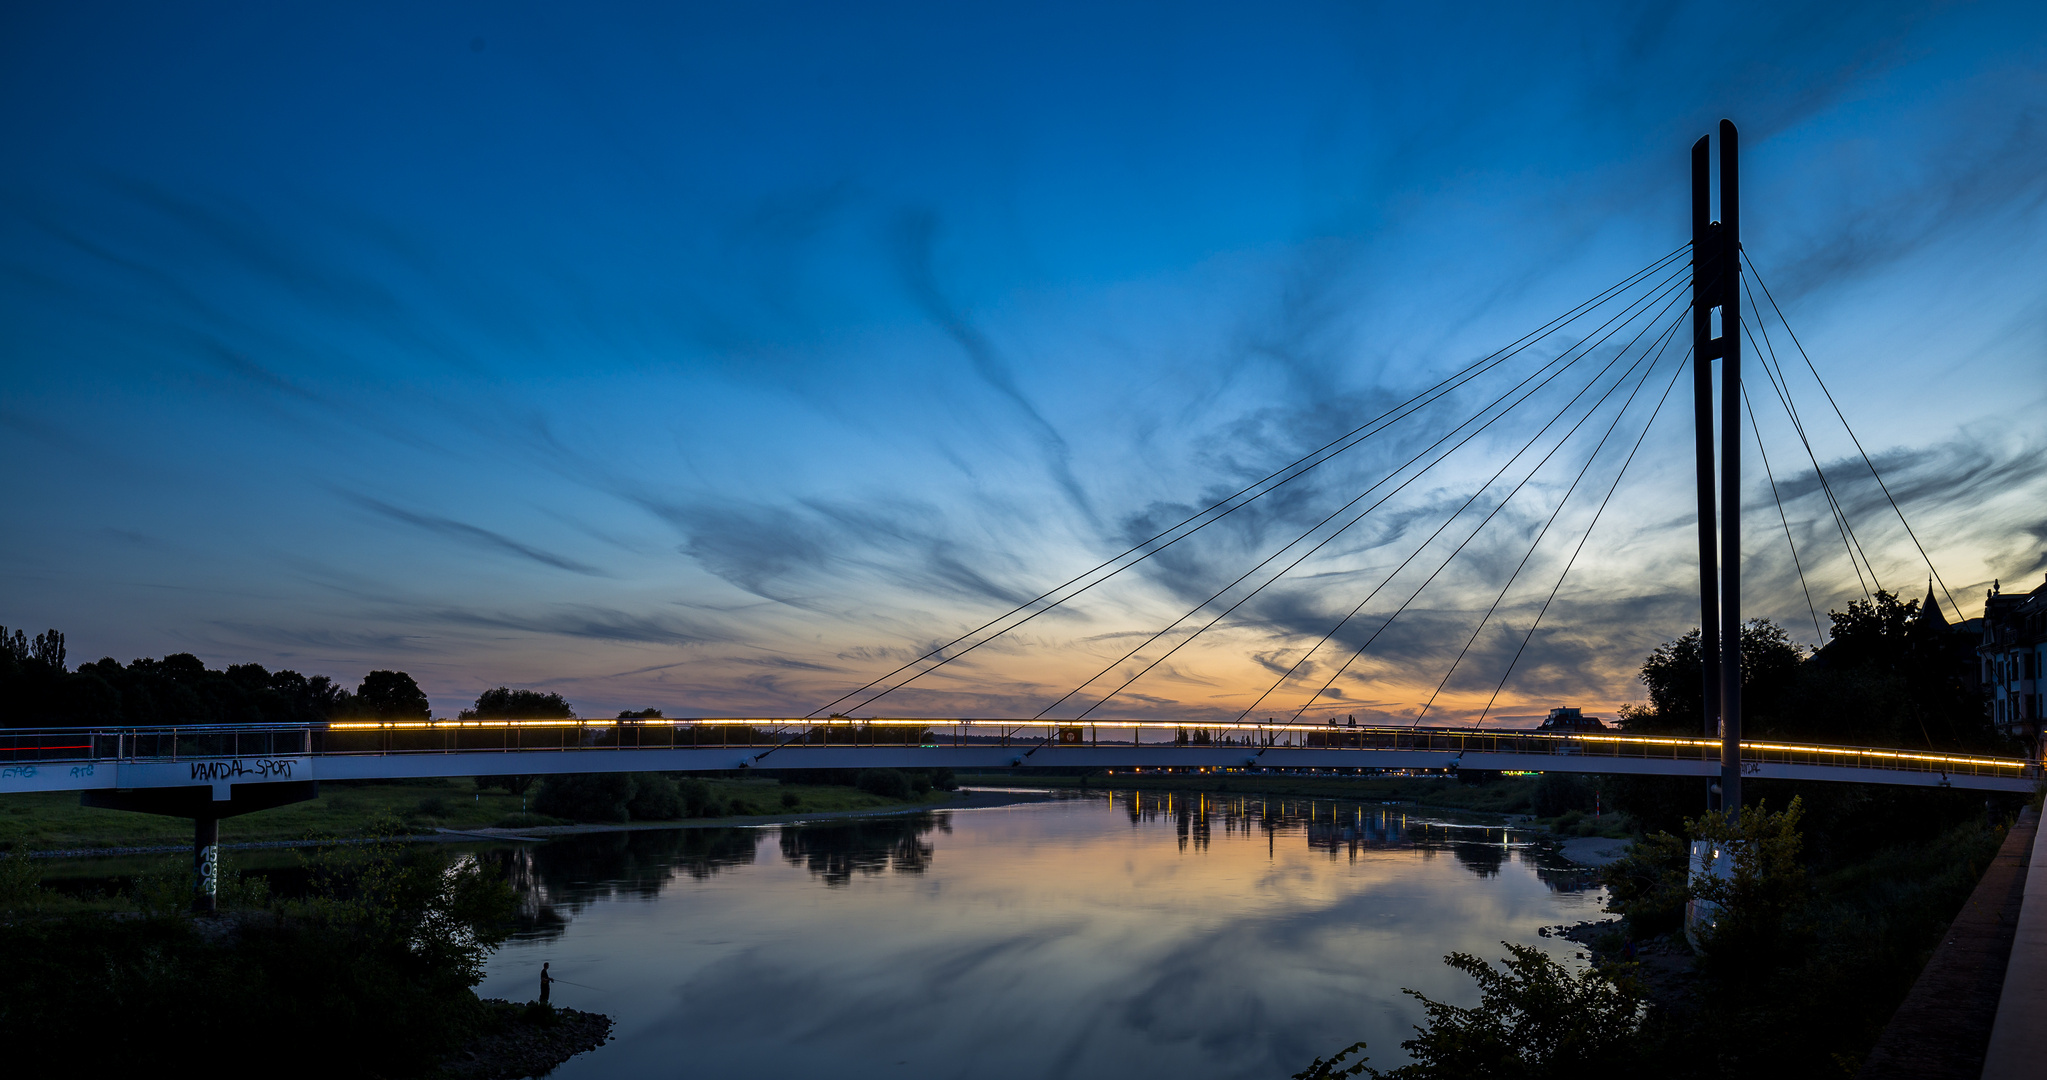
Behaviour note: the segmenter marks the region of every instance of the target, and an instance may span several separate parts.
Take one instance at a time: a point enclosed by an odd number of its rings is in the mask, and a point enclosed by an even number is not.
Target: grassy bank
[[[362,836],[379,820],[397,819],[422,833],[436,828],[471,829],[503,825],[522,827],[554,823],[526,810],[532,799],[496,789],[483,789],[467,778],[401,782],[323,782],[319,797],[306,802],[226,819],[219,824],[223,844]],[[80,806],[76,793],[38,793],[0,796],[0,851],[64,851],[190,844],[193,828],[187,819]],[[763,778],[706,780],[729,815],[831,812],[945,804],[951,795],[936,791],[923,798],[890,799],[841,785],[783,783]]]
[[[502,1051],[505,1043],[528,1044],[564,1025],[548,1010],[495,1009],[473,994],[487,956],[517,926],[518,898],[497,868],[432,845],[407,844],[389,835],[381,843],[322,851],[303,866],[301,896],[274,896],[263,879],[225,873],[218,917],[190,916],[190,874],[143,875],[120,890],[83,897],[45,888],[38,878],[47,861],[0,855],[0,954],[8,957],[9,991],[0,997],[0,1028],[15,1076],[71,1075],[87,1057],[100,1073],[157,1073],[198,1045],[229,1062],[226,1071],[238,1074],[242,1064],[289,1062],[289,1071],[305,1077],[428,1077],[465,1044]],[[521,1076],[541,1072],[592,1043],[587,1038],[539,1060],[529,1053],[472,1076]],[[308,1023],[355,1035],[321,1040],[309,1053]]]
[[[1573,808],[1545,816],[1536,815],[1539,776],[1500,776],[1475,784],[1446,777],[1380,776],[1341,777],[1251,773],[1211,774],[1117,772],[1080,778],[1075,776],[990,774],[960,775],[962,784],[1073,789],[1081,787],[1248,794],[1384,803],[1395,802],[1436,809],[1501,816],[1530,827],[1572,836],[1628,837],[1633,827],[1628,817],[1610,810],[1596,818],[1582,809]]]

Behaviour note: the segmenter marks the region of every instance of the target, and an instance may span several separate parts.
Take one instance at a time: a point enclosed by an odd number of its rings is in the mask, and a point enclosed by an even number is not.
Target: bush
[[[886,798],[907,800],[912,797],[912,785],[908,777],[901,771],[893,769],[868,769],[859,773],[855,787],[864,792]]]
[[[1423,1003],[1430,1025],[1404,1044],[1414,1061],[1389,1075],[1415,1080],[1490,1076],[1565,1077],[1630,1074],[1642,1051],[1638,1037],[1644,1002],[1637,986],[1598,967],[1573,973],[1537,948],[1503,942],[1511,952],[1498,969],[1471,954],[1451,953],[1445,962],[1475,978],[1483,997],[1479,1008],[1469,1009],[1434,1001],[1413,990],[1404,991]]]
[[[535,812],[551,816],[587,822],[624,822],[631,818],[629,807],[636,787],[630,774],[615,774],[552,775],[542,782],[533,804]]]
[[[678,791],[687,817],[719,817],[725,814],[724,805],[715,796],[707,783],[701,779],[689,778],[678,782]]]
[[[1695,873],[1690,881],[1691,895],[1717,909],[1698,934],[1704,968],[1731,982],[1763,975],[1786,955],[1794,917],[1807,901],[1811,889],[1801,857],[1802,837],[1798,826],[1804,809],[1796,797],[1784,812],[1771,812],[1764,806],[1743,806],[1736,821],[1712,812],[1690,822],[1692,839],[1710,841],[1728,862],[1723,875]]]
[[[786,809],[795,809],[800,805],[801,801],[800,797],[794,792],[784,792],[781,796],[780,801],[782,806]]]
[[[0,922],[0,955],[7,956],[9,989],[0,1002],[0,1032],[8,1036],[10,1076],[74,1075],[81,1046],[89,1049],[101,1072],[142,1075],[164,1072],[165,1047],[186,1043],[233,1047],[253,1061],[294,1061],[293,1073],[307,1078],[428,1075],[476,1029],[484,1014],[471,988],[481,977],[484,957],[507,936],[517,897],[492,868],[440,848],[386,843],[329,850],[308,867],[314,894],[301,902],[254,897],[273,905],[278,917],[238,920],[230,933],[208,932],[165,900],[160,914],[131,917],[84,915]],[[308,1016],[375,1036],[326,1040],[316,1055],[304,1053]],[[191,902],[189,872],[179,872],[178,908]],[[222,893],[254,891],[228,877]]]
[[[444,819],[453,813],[450,804],[442,797],[434,796],[420,800],[409,813],[407,817]]]
[[[557,1009],[549,1003],[535,1000],[524,1004],[522,1020],[527,1024],[539,1027],[551,1028],[559,1024],[560,1018]]]
[[[627,807],[633,820],[673,820],[683,816],[686,804],[678,785],[673,779],[656,774],[633,774],[635,788]]]
[[[501,789],[513,795],[524,795],[538,777],[530,775],[500,775],[474,778],[474,785],[480,790]]]
[[[1556,817],[1570,810],[1590,810],[1593,799],[1591,787],[1585,780],[1571,773],[1542,773],[1531,796],[1533,813],[1538,817]]]
[[[1688,846],[1684,840],[1667,832],[1655,832],[1632,844],[1624,856],[1600,870],[1600,879],[1609,891],[1608,911],[1623,915],[1636,938],[1654,937],[1681,928],[1689,895],[1688,870]]]
[[[1574,973],[1536,948],[1503,942],[1510,951],[1498,969],[1469,953],[1450,953],[1444,962],[1470,975],[1479,984],[1482,1000],[1478,1008],[1463,1008],[1432,1000],[1411,988],[1403,991],[1422,1002],[1430,1023],[1402,1043],[1413,1063],[1387,1072],[1372,1068],[1362,1056],[1345,1068],[1342,1062],[1367,1048],[1358,1042],[1294,1075],[1294,1080],[1320,1080],[1368,1074],[1376,1080],[1470,1080],[1474,1077],[1531,1080],[1633,1075],[1646,1056],[1641,1027],[1645,1013],[1644,999],[1633,981],[1597,967]]]

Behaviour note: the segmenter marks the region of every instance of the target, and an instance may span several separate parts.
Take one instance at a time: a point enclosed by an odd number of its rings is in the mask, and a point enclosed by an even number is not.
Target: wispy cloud
[[[435,515],[409,511],[368,496],[350,493],[346,496],[358,505],[390,520],[409,525],[434,535],[452,539],[473,547],[516,555],[544,566],[590,576],[611,576],[599,568],[539,549],[487,529]]]

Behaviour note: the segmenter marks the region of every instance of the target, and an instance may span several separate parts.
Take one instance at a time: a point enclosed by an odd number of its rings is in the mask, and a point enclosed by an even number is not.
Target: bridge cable
[[[1409,558],[1402,563],[1400,567],[1397,567],[1393,573],[1369,594],[1347,615],[1341,620],[1313,646],[1296,661],[1293,666],[1289,668],[1287,672],[1283,673],[1279,679],[1269,688],[1265,692],[1261,694],[1259,698],[1252,703],[1251,707],[1247,708],[1238,718],[1239,722],[1251,711],[1268,696],[1279,688],[1286,681],[1291,678],[1295,671],[1326,643],[1345,625],[1361,611],[1364,606],[1387,584],[1390,584],[1392,577],[1398,574],[1401,569],[1404,569],[1408,562],[1418,555],[1422,549],[1438,535],[1447,527],[1448,522],[1443,526],[1439,527],[1436,533],[1431,536],[1421,547],[1417,548],[1415,552],[1410,554]],[[1321,694],[1325,693],[1334,682],[1337,677],[1340,676],[1343,670],[1347,670],[1348,665],[1355,660],[1357,655],[1361,654],[1376,638],[1381,633],[1390,626],[1392,621],[1406,608],[1407,604],[1405,602],[1400,609],[1396,610],[1393,617],[1389,617],[1386,623],[1382,624],[1378,631],[1375,631],[1371,638],[1368,638],[1364,645],[1360,646],[1356,653],[1354,653],[1350,660],[1347,660],[1343,668],[1338,671],[1336,675],[1332,675],[1331,679],[1326,682],[1322,688],[1318,689],[1316,693],[1307,700],[1300,708],[1296,710],[1295,715],[1296,719],[1312,704],[1320,698]],[[1671,330],[1666,332],[1665,340],[1668,341],[1668,334],[1674,332],[1677,324],[1673,324]],[[1448,565],[1447,559],[1444,564],[1438,567],[1436,573],[1440,573],[1441,570]],[[1419,595],[1420,589],[1415,594],[1408,599],[1410,604],[1414,598]],[[1436,574],[1432,574],[1429,580],[1432,581]],[[1427,582],[1425,582],[1423,587],[1426,588]],[[1661,350],[1659,348],[1659,358],[1661,354]],[[1462,545],[1458,548],[1461,552]],[[1418,725],[1419,716],[1416,722]],[[1562,583],[1560,578],[1559,585]],[[1470,538],[1467,538],[1467,544]],[[1668,392],[1666,389],[1666,397]],[[1681,319],[1678,321],[1681,323]]]
[[[1525,453],[1527,448],[1534,445],[1534,439],[1531,439],[1530,443],[1526,446],[1512,458],[1511,457],[1507,463],[1503,464],[1500,470],[1474,493],[1462,506],[1448,518],[1427,538],[1419,545],[1397,566],[1369,593],[1346,615],[1340,620],[1312,646],[1306,651],[1269,687],[1242,712],[1236,720],[1240,722],[1260,705],[1263,701],[1287,682],[1322,646],[1327,644],[1332,639],[1336,633],[1340,632],[1343,626],[1347,625],[1362,609],[1368,603],[1381,591],[1388,585],[1390,585],[1394,578],[1403,570],[1446,530],[1452,523],[1482,495],[1484,491],[1490,488],[1491,484],[1497,481],[1506,471],[1512,465],[1513,461],[1518,459],[1521,453]],[[1627,351],[1631,350],[1635,342],[1640,340],[1639,333],[1635,341],[1631,341],[1627,347],[1623,349],[1621,353],[1616,356],[1613,362],[1617,362],[1621,355],[1625,355]],[[1309,699],[1309,704],[1320,698],[1321,693],[1327,690],[1326,684],[1322,689],[1317,691],[1315,695]],[[1666,305],[1664,309],[1657,314],[1656,320],[1660,320],[1672,305]],[[1296,718],[1305,710],[1306,704],[1301,709],[1296,711]],[[1492,513],[1497,513],[1499,509],[1497,505]],[[1540,438],[1541,432],[1538,432],[1536,438]],[[1469,542],[1470,537],[1467,537],[1465,543]],[[1546,431],[1549,425],[1546,424],[1544,430]],[[1463,545],[1461,543],[1458,550],[1461,550]],[[1549,423],[1553,424],[1556,420],[1554,419]],[[1560,413],[1557,419],[1562,418]],[[1383,631],[1386,627],[1379,628]],[[1486,520],[1490,520],[1490,514]],[[1472,535],[1476,536],[1476,530]],[[1437,571],[1440,572],[1441,568],[1440,566]],[[1432,581],[1434,576],[1432,573],[1431,579]],[[1406,604],[1402,606],[1403,611]],[[1652,326],[1655,324],[1652,319]],[[1480,527],[1483,528],[1483,521]],[[1616,387],[1620,384],[1616,382]],[[1603,376],[1604,371],[1600,372]],[[1375,631],[1374,638],[1377,636]],[[1632,366],[1628,370],[1632,370]],[[1447,561],[1443,565],[1447,565]],[[1518,492],[1518,485],[1516,489]]]
[[[1837,415],[1872,475],[1900,520],[1935,580],[1955,611],[1958,623],[1964,614],[1951,594],[1876,467],[1857,437],[1842,411],[1785,317],[1752,260],[1743,253],[1744,258],[1794,344]]]
[[[1641,447],[1671,392],[1692,357],[1692,348],[1688,347],[1685,355],[1629,454],[1572,554],[1505,671],[1477,722],[1482,725],[1532,638],[1584,548],[1603,513]]]
[[[1749,416],[1750,428],[1762,460],[1787,541],[1816,632],[1816,640],[1819,645],[1824,645],[1826,636],[1820,625],[1791,532],[1783,501],[1774,480],[1774,476],[1760,432],[1759,422],[1745,385],[1740,387],[1744,407]]]
[[[1763,347],[1755,351],[1764,373],[1806,451],[1847,553],[1851,566],[1866,597],[1870,595],[1869,585],[1873,583],[1881,590],[1880,578],[1849,521],[1844,505],[1820,465],[1791,391],[1788,375],[1783,371],[1751,292],[1749,298],[1756,317],[1752,322],[1763,329]],[[1753,334],[1745,327],[1752,345],[1756,342]],[[1865,567],[1869,576],[1863,578]]]
[[[1408,598],[1360,645],[1351,654],[1340,667],[1336,669],[1320,688],[1310,695],[1295,712],[1293,719],[1297,720],[1305,712],[1308,707],[1321,698],[1328,690],[1369,647],[1382,634],[1390,627],[1393,623],[1451,563],[1462,551],[1504,507],[1513,497],[1535,474],[1532,470],[1501,502],[1494,507],[1472,532],[1452,551]],[[1396,574],[1408,564],[1405,562],[1390,575],[1363,600],[1353,610],[1339,625],[1339,629],[1359,612],[1367,602],[1389,583]],[[1417,555],[1421,549],[1417,549],[1414,555],[1410,555],[1408,562]],[[1589,412],[1586,418],[1581,418],[1580,425],[1591,416]],[[1552,448],[1551,454],[1556,453],[1556,448]],[[1537,469],[1541,466],[1542,462],[1538,462]],[[1617,382],[1615,388],[1621,385]],[[1559,448],[1563,445],[1560,441]],[[1612,392],[1611,388],[1608,393]]]
[[[1101,578],[1087,584],[1069,594],[1038,610],[1033,612],[1021,619],[999,630],[994,634],[974,643],[966,648],[952,654],[940,656],[937,662],[924,670],[920,671],[906,679],[875,694],[865,699],[852,707],[855,709],[863,708],[882,697],[899,689],[929,674],[971,652],[1005,634],[1017,628],[1043,614],[1058,607],[1082,593],[1108,580],[1118,574],[1146,560],[1176,543],[1185,538],[1225,517],[1260,497],[1277,488],[1278,486],[1296,478],[1307,470],[1303,469],[1292,476],[1287,477],[1274,484],[1263,491],[1259,492],[1243,502],[1238,504],[1208,520],[1197,525],[1186,533],[1154,549],[1147,551],[1136,559],[1125,565],[1117,568]],[[1532,380],[1545,369],[1557,362],[1555,357],[1537,369],[1535,373],[1523,379],[1521,383],[1510,389],[1504,394],[1497,398],[1492,402],[1481,408],[1478,413],[1471,418],[1460,423],[1457,428],[1453,428],[1451,434],[1455,434],[1456,430],[1470,423],[1479,416],[1482,416],[1508,397],[1512,396],[1514,392]],[[1539,335],[1525,335],[1523,341],[1509,350],[1504,351],[1504,355],[1498,353],[1494,354],[1500,358],[1491,364],[1486,370],[1490,370],[1497,367],[1507,359],[1531,346],[1536,341],[1547,336],[1550,331],[1545,331]],[[1654,292],[1647,298],[1647,302],[1652,304],[1663,296],[1668,294],[1671,289],[1675,287],[1672,283],[1677,281],[1684,271],[1680,270],[1673,273],[1657,284],[1654,288],[1663,291]],[[1631,322],[1638,315],[1632,315],[1628,312],[1644,301],[1631,301],[1623,310],[1621,314],[1615,316],[1593,332],[1596,333],[1614,325],[1617,321],[1624,325],[1628,322]],[[1448,393],[1447,388],[1434,396],[1430,401],[1424,402],[1420,405],[1410,409],[1406,412],[1396,417],[1391,421],[1376,430],[1383,430],[1393,422],[1403,419],[1429,404],[1433,404],[1437,400],[1439,400]],[[1425,449],[1422,453],[1391,472],[1378,483],[1384,483],[1386,479],[1390,479],[1406,468],[1421,457],[1426,455],[1429,451]],[[915,664],[938,654],[942,650],[934,650],[917,660],[896,669],[897,673],[902,671]],[[1577,358],[1570,361],[1560,368],[1547,379],[1543,380],[1545,384],[1551,379],[1564,370],[1576,363],[1578,359],[1583,359],[1582,355]],[[1566,349],[1560,356],[1568,356],[1580,346],[1584,342],[1582,341]],[[1291,547],[1305,537],[1305,535],[1282,548],[1271,557],[1275,557],[1280,553]],[[955,641],[941,648],[949,648],[951,644],[957,644],[958,641],[963,640],[978,632],[977,630],[954,640]],[[1016,612],[1021,611],[1030,606],[1030,603],[1034,603],[1037,601],[1033,601],[1012,610],[1009,614],[1014,615]],[[857,690],[841,697],[838,701],[842,701],[861,692]],[[879,679],[875,680],[862,689],[870,688],[877,683],[882,681],[889,676],[884,676],[883,679]],[[993,625],[1008,616],[1003,616],[984,625],[983,629],[989,625]],[[1667,265],[1670,260],[1667,256],[1665,260],[1659,260],[1657,266]],[[1050,596],[1059,591],[1056,589],[1045,594],[1038,599],[1042,599],[1046,596]],[[813,710],[812,715],[819,711],[831,707],[828,705],[817,710]],[[1315,528],[1320,528],[1320,522],[1319,524],[1308,531],[1311,535]],[[1411,398],[1409,402],[1412,402],[1425,395],[1417,395],[1417,398]],[[1391,410],[1386,414],[1382,414],[1382,418],[1390,413],[1399,409]],[[1636,275],[1633,280],[1639,280],[1642,275]],[[1355,445],[1357,441],[1362,441],[1362,438],[1354,441],[1349,445]],[[1437,387],[1443,387],[1445,383],[1438,383]],[[1367,434],[1364,438],[1376,433],[1375,431]],[[1341,449],[1348,449],[1347,445],[1335,452],[1341,452]],[[1613,332],[1617,332],[1617,330],[1607,334],[1607,337],[1611,337]],[[1440,445],[1443,440],[1438,440],[1436,445]],[[1470,378],[1466,378],[1461,381],[1468,382]],[[1475,372],[1472,377],[1476,374],[1481,374],[1484,372]],[[1609,289],[1607,293],[1611,293],[1615,290]],[[1109,563],[1104,563],[1103,566],[1111,565]],[[1358,500],[1353,499],[1352,505]],[[1270,562],[1270,557],[1265,561]],[[1329,460],[1325,456],[1324,461]],[[1369,494],[1369,488],[1365,494]],[[1132,548],[1133,552],[1138,548]],[[1094,678],[1100,678],[1099,674]],[[1342,512],[1340,507],[1338,513]],[[1080,577],[1073,580],[1080,580]],[[1454,390],[1454,386],[1449,388]],[[1514,406],[1509,406],[1510,410]],[[1492,421],[1488,421],[1489,426]],[[1322,462],[1317,462],[1314,464],[1319,464]],[[1187,616],[1182,616],[1183,620]],[[1083,688],[1087,684],[1082,684]],[[1376,489],[1377,484],[1373,485]],[[1087,576],[1085,573],[1082,578]],[[1497,420],[1498,416],[1493,418]],[[1605,340],[1605,337],[1600,340]],[[1311,464],[1310,468],[1314,467]],[[1181,620],[1176,620],[1176,623]],[[836,701],[831,704],[836,704]],[[1467,371],[1472,370],[1468,368]]]
[[[1201,525],[1155,549],[1129,564],[1134,565],[1192,533],[1302,475],[1395,422],[1436,401],[1479,375],[1486,373],[1548,336],[1557,329],[1574,321],[1667,266],[1687,249],[1688,245],[1676,249],[1626,278],[1506,346],[1471,364],[1349,432],[1317,448],[1173,525],[1134,545],[1119,554],[988,621],[811,711],[805,718],[812,717],[891,678],[929,659],[944,656],[946,650],[1057,594],[1062,590],[1110,566],[1229,504],[1263,485],[1270,485]],[[1050,605],[1056,607],[1071,595]],[[998,632],[997,636],[1010,630],[1013,626]],[[1112,577],[1127,565],[1107,576]],[[1421,405],[1407,409],[1420,400]],[[1369,431],[1376,424],[1382,425]]]
[[[1580,356],[1559,368],[1549,376],[1545,378],[1513,405],[1495,415],[1483,425],[1469,433],[1454,446],[1422,469],[1412,475],[1346,524],[1340,527],[1264,582],[1252,590],[1163,654],[1128,679],[1115,690],[1072,719],[1077,720],[1086,716],[1119,694],[1136,680],[1149,672],[1180,649],[1257,595],[1276,582],[1287,573],[1360,521],[1365,516],[1417,479],[1458,449],[1467,444],[1478,435],[1545,386],[1581,359],[1590,354],[1590,350],[1619,332],[1620,326],[1616,328],[1586,349]],[[1367,496],[1381,484],[1436,448],[1456,434],[1465,424],[1460,424],[1458,428],[1454,428],[1434,444],[1364,492],[1312,527],[1305,533],[1265,558],[1241,575],[1162,629],[1093,676],[1036,714],[1040,717],[1096,680],[1101,678],[1163,636],[1177,626],[1223,595],[1257,571],[1297,544],[1301,542],[1339,514]],[[1594,375],[1592,380],[1563,407],[1567,410],[1588,392],[1606,372],[1612,368],[1626,352],[1625,348],[1599,372]],[[1502,467],[1503,472],[1515,460],[1545,432],[1563,417],[1561,411],[1558,416],[1548,421],[1534,439],[1511,459],[1507,466]],[[1655,319],[1660,319],[1665,311],[1676,302],[1678,289],[1674,288],[1667,293],[1651,298],[1650,303],[1664,295],[1672,295],[1672,300],[1652,320],[1652,326]],[[1474,501],[1485,489],[1483,485],[1473,496]],[[1468,424],[1477,419],[1476,415],[1463,423]],[[1627,321],[1632,322],[1634,317],[1632,315]],[[1529,380],[1525,380],[1521,385],[1526,385]],[[1481,410],[1479,415],[1483,415],[1485,410]],[[1452,520],[1457,516],[1453,514]],[[1622,323],[1623,328],[1627,323]],[[1490,486],[1490,480],[1486,486]]]
[[[1594,464],[1661,359],[1665,348],[1682,322],[1680,317],[1664,334],[1654,358],[1624,402],[1606,431],[1592,450],[1585,463],[1531,543],[1525,554],[1469,637],[1436,689],[1418,713],[1411,726],[1416,728],[1445,688],[1469,650],[1504,600],[1511,588]]]

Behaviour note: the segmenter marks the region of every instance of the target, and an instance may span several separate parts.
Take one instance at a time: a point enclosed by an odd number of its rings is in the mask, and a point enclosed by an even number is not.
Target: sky
[[[2029,590],[2047,567],[2047,6],[2032,3],[1605,5],[539,5],[10,4],[0,15],[0,500],[0,623],[66,632],[72,662],[181,653],[337,677],[405,669],[446,715],[498,684],[561,692],[586,716],[651,706],[677,716],[802,716],[1327,441],[1682,247],[1689,239],[1688,148],[1724,116],[1741,126],[1744,248],[1944,582],[1948,617],[1976,616],[1991,582]],[[1569,484],[1627,387],[1513,497],[1483,481],[1564,407],[1563,379],[1096,709],[1097,718],[1233,719],[1362,601],[1256,715],[1430,717],[1524,725],[1559,703],[1604,712],[1643,696],[1632,676],[1649,648],[1698,624],[1689,395],[1684,384],[1641,431],[1680,355],[1649,371],[1580,489]],[[861,715],[1031,716],[1096,674],[1056,715],[1075,715],[1185,636],[1118,658],[1503,392],[1473,384],[1270,498],[864,710]],[[1813,470],[1824,470],[1879,585],[1920,599],[1930,571],[1787,336],[1777,336],[1811,453],[1762,383],[1746,462],[1743,608],[1816,645],[1825,616],[1876,586],[1858,577]],[[1487,526],[1418,593],[1423,575],[1488,510]],[[1476,490],[1475,508],[1425,551],[1421,539]]]

